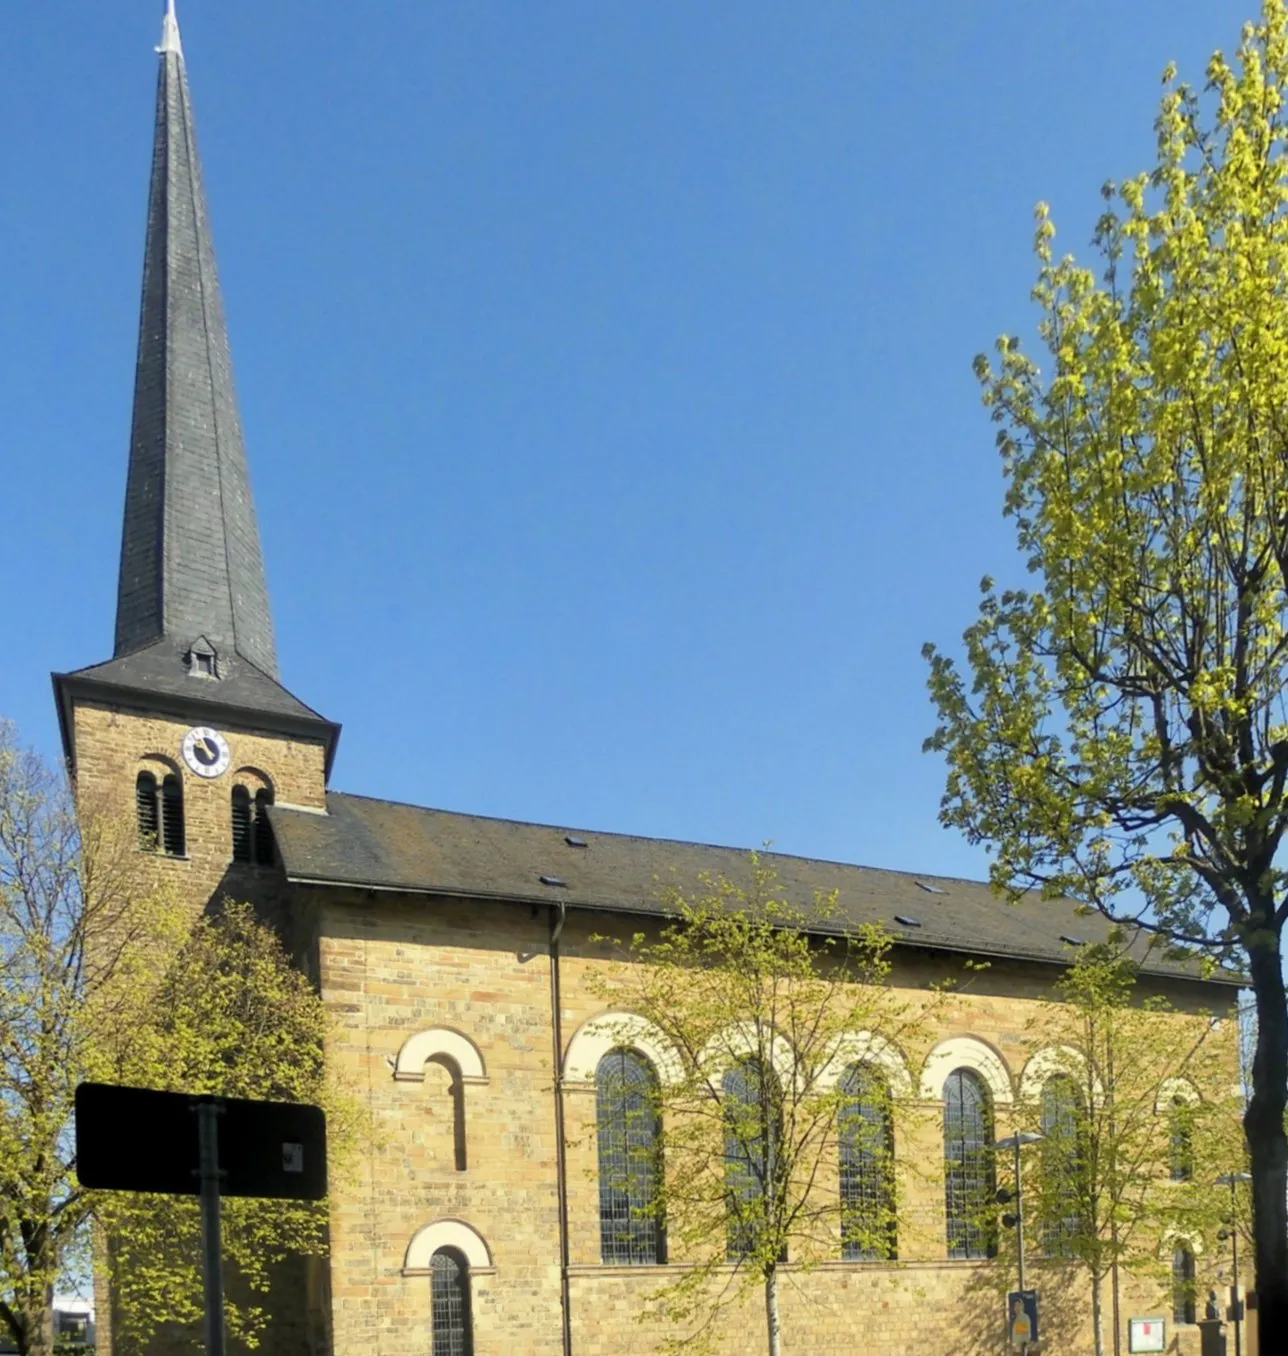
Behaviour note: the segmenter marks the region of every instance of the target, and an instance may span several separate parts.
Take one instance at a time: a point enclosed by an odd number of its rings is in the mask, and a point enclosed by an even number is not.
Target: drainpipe
[[[572,1356],[572,1338],[569,1269],[570,1257],[567,1188],[567,1170],[562,1068],[562,1041],[559,951],[559,940],[566,921],[566,904],[562,900],[551,909],[549,947],[550,959],[553,1063],[553,1079],[560,1262],[560,1292],[563,1356]]]

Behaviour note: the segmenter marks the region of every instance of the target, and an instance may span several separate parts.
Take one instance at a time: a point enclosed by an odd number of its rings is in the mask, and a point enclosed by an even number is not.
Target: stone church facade
[[[623,1259],[602,1217],[596,1158],[597,1085],[619,1034],[605,1035],[605,1004],[593,979],[609,958],[600,936],[658,917],[657,877],[744,870],[746,854],[729,849],[469,816],[331,791],[327,785],[341,727],[304,704],[281,681],[178,25],[171,10],[163,32],[114,652],[106,662],[53,677],[61,734],[80,797],[133,809],[154,850],[139,867],[177,885],[199,910],[228,896],[253,900],[280,925],[336,1017],[331,1057],[365,1102],[375,1131],[354,1174],[331,1191],[329,1262],[284,1299],[264,1349],[276,1356],[331,1352],[341,1356],[611,1356],[656,1350],[660,1331],[635,1321],[649,1293],[683,1262],[653,1243]],[[896,1163],[944,1161],[945,1087],[967,1087],[986,1134],[1009,1134],[1017,1101],[1041,1090],[1025,1027],[1081,940],[1103,936],[1102,926],[1051,903],[1006,907],[983,884],[772,856],[784,892],[801,902],[834,888],[850,922],[884,921],[896,937],[894,984],[913,1001],[972,961],[987,961],[918,1049],[885,1049],[882,1070],[908,1120],[895,1116]],[[795,1352],[961,1353],[1002,1349],[1003,1320],[994,1288],[997,1262],[951,1254],[943,1184],[909,1182],[895,1260],[834,1260],[788,1280],[783,1291],[784,1349]],[[1238,987],[1158,961],[1143,982],[1185,1012],[1231,1014]],[[1089,1351],[1088,1301],[1077,1279],[1034,1262],[1040,1286],[1072,1294],[1057,1350]],[[725,1352],[763,1351],[763,1319],[756,1308],[727,1322],[719,1340]],[[632,1059],[664,1064],[657,1033],[636,1024]],[[1197,1330],[1182,1322],[1173,1350],[1197,1352]]]

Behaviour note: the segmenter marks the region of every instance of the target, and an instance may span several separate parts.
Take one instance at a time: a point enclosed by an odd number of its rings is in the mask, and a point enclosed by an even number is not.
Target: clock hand
[[[219,756],[217,747],[212,740],[207,738],[194,745],[194,755],[203,765],[210,766],[216,762]]]

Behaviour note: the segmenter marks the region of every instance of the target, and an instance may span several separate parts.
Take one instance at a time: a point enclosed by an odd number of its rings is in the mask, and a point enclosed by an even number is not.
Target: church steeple
[[[319,788],[329,772],[340,729],[290,693],[280,682],[264,565],[232,372],[230,349],[196,142],[192,106],[174,0],[168,0],[160,44],[153,152],[113,659],[53,678],[64,746],[73,769],[80,759],[80,731],[92,708],[178,722],[178,733],[188,726],[247,731],[321,751]],[[314,805],[322,792],[316,789],[286,797]],[[146,725],[148,741],[157,738],[157,726]]]
[[[187,647],[202,636],[224,657],[241,656],[271,679],[279,675],[262,553],[233,378],[230,350],[198,153],[189,87],[173,0],[169,0],[160,44],[155,127],[132,428],[116,617],[115,656],[122,657],[166,639]]]

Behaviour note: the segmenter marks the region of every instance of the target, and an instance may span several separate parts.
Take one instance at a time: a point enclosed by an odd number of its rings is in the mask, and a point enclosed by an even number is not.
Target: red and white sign
[[[1129,1323],[1129,1353],[1162,1353],[1165,1349],[1165,1320],[1161,1318],[1130,1318]]]

